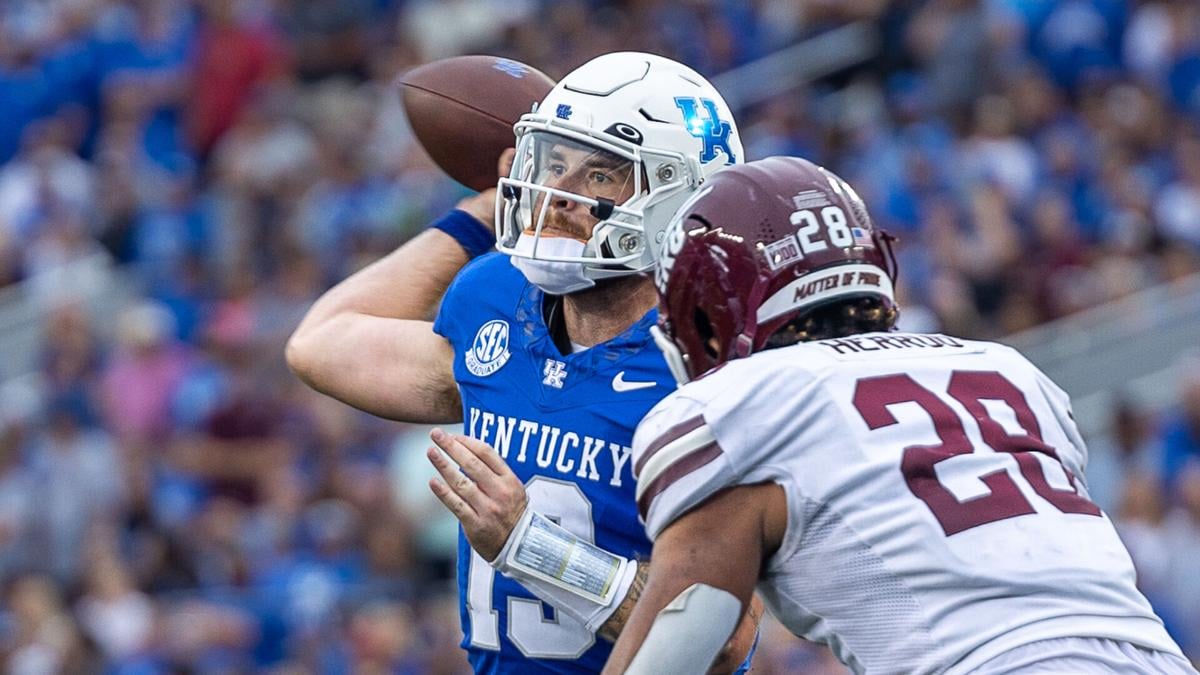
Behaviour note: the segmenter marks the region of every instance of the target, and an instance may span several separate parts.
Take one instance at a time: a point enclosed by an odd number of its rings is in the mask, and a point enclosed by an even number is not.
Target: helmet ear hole
[[[694,310],[693,317],[693,321],[697,334],[701,339],[705,352],[711,359],[716,360],[719,358],[719,341],[716,336],[714,329],[707,313],[698,307]]]

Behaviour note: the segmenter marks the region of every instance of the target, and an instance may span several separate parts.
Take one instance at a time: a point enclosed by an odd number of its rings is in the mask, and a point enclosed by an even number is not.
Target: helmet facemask
[[[630,141],[553,120],[539,120],[531,116],[517,125],[518,143],[510,176],[501,179],[496,218],[499,250],[511,256],[550,263],[583,265],[582,274],[591,280],[622,276],[649,269],[654,261],[647,240],[657,233],[646,226],[657,217],[665,222],[671,211],[660,215],[652,212],[677,206],[694,183],[695,172],[683,154],[645,149]],[[554,238],[570,238],[582,243],[581,247],[545,243]]]

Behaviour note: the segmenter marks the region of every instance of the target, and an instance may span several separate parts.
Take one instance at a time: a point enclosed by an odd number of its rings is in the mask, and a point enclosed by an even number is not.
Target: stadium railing
[[[1200,273],[1147,289],[1118,300],[1010,336],[1001,341],[1018,349],[1072,396],[1075,418],[1086,438],[1107,437],[1113,403],[1123,396],[1150,410],[1160,410],[1175,403],[1178,397],[1178,366],[1185,355],[1200,349]]]

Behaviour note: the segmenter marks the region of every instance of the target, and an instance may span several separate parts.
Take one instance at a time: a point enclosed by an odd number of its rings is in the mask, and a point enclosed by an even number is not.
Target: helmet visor
[[[510,179],[500,181],[504,189],[504,210],[500,219],[500,243],[502,248],[514,246],[522,234],[534,236],[537,240],[560,237],[587,243],[593,241],[597,226],[603,222],[606,230],[613,227],[632,226],[639,222],[638,213],[624,207],[647,191],[639,160],[613,148],[609,149],[554,133],[534,131],[523,135],[519,143]],[[618,258],[622,252],[598,251],[589,245],[590,257]]]

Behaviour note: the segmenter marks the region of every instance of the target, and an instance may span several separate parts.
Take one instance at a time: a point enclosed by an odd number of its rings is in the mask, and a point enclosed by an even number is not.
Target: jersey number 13
[[[584,625],[560,612],[556,612],[556,621],[545,620],[542,601],[518,597],[507,597],[508,638],[527,658],[577,659],[595,643],[595,637]],[[588,542],[594,542],[594,525],[591,512],[591,503],[576,484],[538,476],[526,484],[528,507],[540,513]],[[500,650],[500,627],[499,614],[492,605],[495,570],[472,548],[469,570],[467,604],[471,627],[471,646],[491,650]]]

